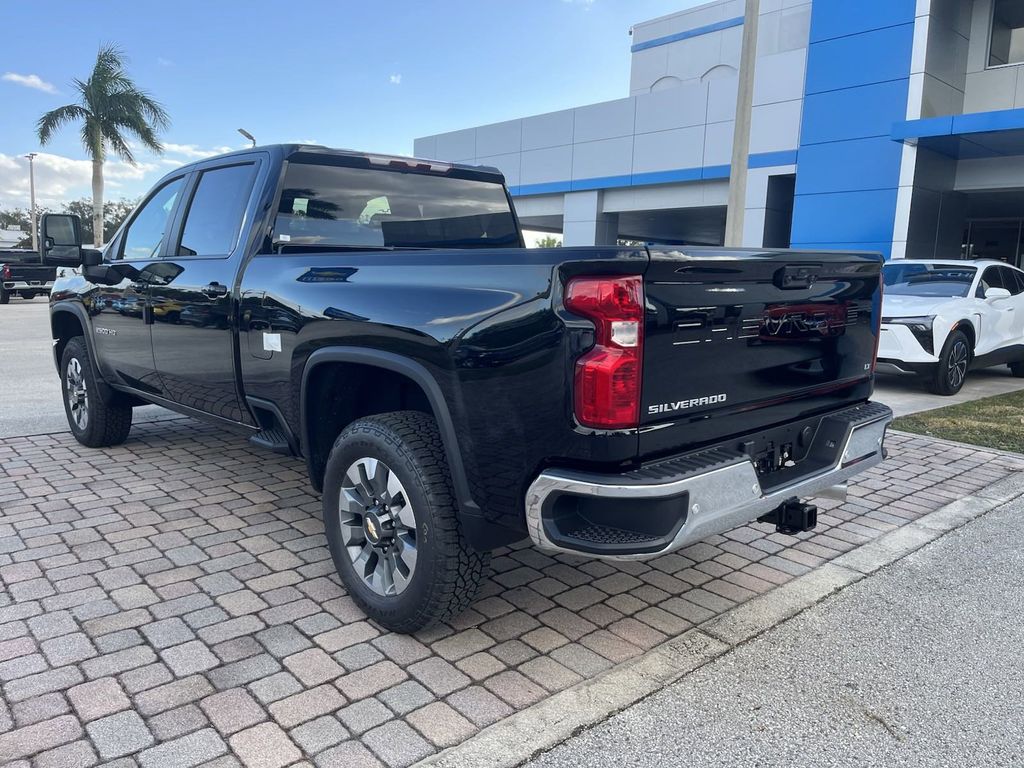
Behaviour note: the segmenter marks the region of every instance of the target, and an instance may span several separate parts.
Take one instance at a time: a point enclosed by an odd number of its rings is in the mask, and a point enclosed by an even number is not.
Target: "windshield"
[[[885,291],[886,295],[904,295],[909,296],[962,298],[968,295],[976,274],[976,268],[969,266],[940,265],[923,263],[903,262],[886,264],[883,268]]]
[[[323,165],[292,161],[288,166],[274,230],[275,243],[280,246],[355,247],[428,247],[487,248],[520,246],[520,238],[508,199],[502,184],[417,173]]]

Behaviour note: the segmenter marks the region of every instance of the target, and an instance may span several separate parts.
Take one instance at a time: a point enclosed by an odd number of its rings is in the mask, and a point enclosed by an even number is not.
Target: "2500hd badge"
[[[651,415],[662,413],[670,413],[676,411],[697,407],[722,403],[726,402],[727,398],[727,394],[723,393],[715,395],[654,405],[648,406],[648,414]]]

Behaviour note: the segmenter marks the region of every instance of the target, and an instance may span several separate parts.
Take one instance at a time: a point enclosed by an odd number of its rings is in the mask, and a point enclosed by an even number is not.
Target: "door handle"
[[[215,281],[205,286],[201,289],[201,292],[208,297],[215,298],[225,296],[228,292],[228,287]]]

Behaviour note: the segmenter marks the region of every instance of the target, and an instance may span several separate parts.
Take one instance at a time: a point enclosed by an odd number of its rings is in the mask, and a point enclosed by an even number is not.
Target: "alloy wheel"
[[[955,389],[960,387],[963,383],[966,375],[969,356],[966,343],[962,341],[956,341],[950,355],[947,373],[949,384]]]
[[[65,391],[71,417],[79,430],[84,430],[88,427],[89,411],[89,404],[87,387],[80,361],[74,357],[68,362],[65,379]]]
[[[340,491],[339,511],[342,542],[357,574],[370,589],[381,596],[394,596],[402,593],[408,585],[416,568],[417,550],[415,513],[404,487],[395,473],[383,461],[365,456],[353,462],[345,472]]]

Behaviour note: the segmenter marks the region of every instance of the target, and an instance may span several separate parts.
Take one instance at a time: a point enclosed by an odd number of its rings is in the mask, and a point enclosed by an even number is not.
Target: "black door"
[[[258,161],[235,159],[232,165],[208,166],[198,172],[190,187],[190,200],[181,218],[180,235],[160,271],[150,283],[154,359],[166,397],[182,405],[235,421],[251,424],[252,420],[242,402],[236,379],[236,317],[233,285],[244,248],[239,242],[243,219],[251,197]]]
[[[90,305],[98,365],[107,380],[123,384],[151,394],[163,395],[161,383],[155,372],[151,341],[150,326],[145,322],[151,272],[160,266],[166,238],[171,228],[176,208],[184,190],[186,176],[181,176],[167,181],[153,192],[143,205],[138,208],[130,222],[109,249],[110,266],[124,278],[116,285],[100,285],[92,295]]]

